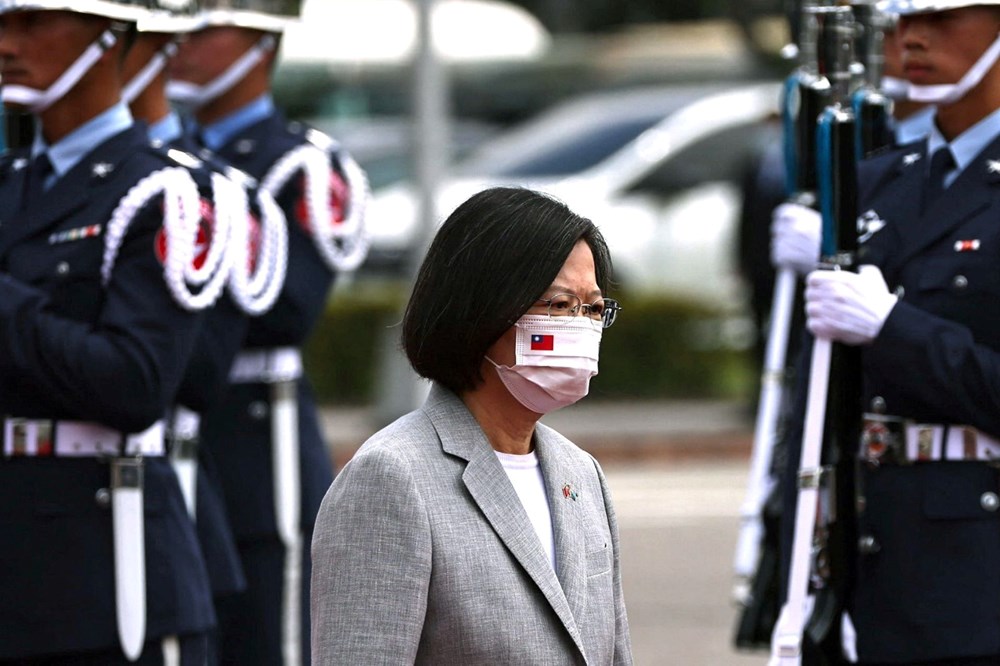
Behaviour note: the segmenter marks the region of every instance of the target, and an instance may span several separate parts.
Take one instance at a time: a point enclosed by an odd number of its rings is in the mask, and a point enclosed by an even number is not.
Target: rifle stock
[[[787,371],[787,351],[793,311],[796,306],[796,277],[793,270],[781,267],[776,275],[755,428],[747,493],[741,508],[741,525],[737,540],[734,568],[737,578],[733,595],[741,607],[733,643],[740,648],[768,648],[778,615],[780,587],[780,503],[774,500],[766,511],[769,498],[775,499],[776,484],[771,475],[773,453],[778,440]],[[814,3],[800,3],[793,32],[798,38],[796,50],[800,60],[799,65],[786,80],[781,101],[786,194],[789,200],[808,206],[815,206],[817,181],[816,158],[816,119],[829,100],[830,84],[817,70],[817,24]]]
[[[784,666],[841,664],[850,663],[843,644],[843,621],[855,575],[856,529],[855,525],[854,470],[860,425],[860,350],[817,338],[813,345],[799,475],[798,503],[795,518],[795,532],[788,586],[788,596],[773,636],[771,664]],[[822,258],[826,268],[833,270],[855,270],[858,138],[857,119],[851,101],[854,25],[849,7],[829,7],[816,14],[821,24],[820,73],[825,73],[834,89],[833,103],[822,112],[816,129],[818,193],[823,222]]]
[[[852,7],[858,31],[857,50],[860,62],[863,66],[863,84],[852,94],[852,103],[857,123],[857,156],[866,157],[893,143],[892,120],[892,100],[879,90],[884,69],[885,58],[884,47],[884,32],[888,25],[887,16],[872,4],[856,3]]]

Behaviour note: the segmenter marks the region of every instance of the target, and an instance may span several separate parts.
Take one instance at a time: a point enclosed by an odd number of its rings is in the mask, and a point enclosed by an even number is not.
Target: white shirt
[[[550,511],[542,475],[537,455],[534,451],[525,455],[510,454],[494,451],[508,476],[549,559],[551,565],[555,571],[554,542]]]

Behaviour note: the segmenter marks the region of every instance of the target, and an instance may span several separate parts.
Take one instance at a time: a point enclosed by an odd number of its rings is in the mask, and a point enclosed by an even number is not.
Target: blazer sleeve
[[[929,417],[948,422],[974,426],[1000,438],[1000,353],[984,345],[976,343],[969,329],[963,325],[932,315],[900,300],[893,309],[866,357],[870,374],[889,379],[896,391],[910,404]]]
[[[415,662],[425,617],[431,569],[431,543],[429,522],[423,501],[408,464],[397,455],[380,447],[360,452],[341,472],[324,498],[315,525],[312,547],[311,614],[313,664],[320,666],[339,664],[400,664]]]
[[[615,666],[629,666],[633,663],[630,634],[622,586],[619,530],[610,492],[605,476],[600,465],[594,461],[600,483],[613,547],[613,580],[615,625],[614,662]]]

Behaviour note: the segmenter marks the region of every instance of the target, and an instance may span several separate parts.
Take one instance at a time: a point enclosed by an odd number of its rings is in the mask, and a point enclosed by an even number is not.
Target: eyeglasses
[[[582,311],[584,315],[594,322],[601,322],[602,328],[608,328],[615,322],[619,312],[622,309],[617,300],[608,298],[599,298],[590,304],[585,304],[578,296],[571,294],[557,294],[547,299],[538,299],[538,303],[544,303],[547,307],[547,314],[551,317],[576,316]]]

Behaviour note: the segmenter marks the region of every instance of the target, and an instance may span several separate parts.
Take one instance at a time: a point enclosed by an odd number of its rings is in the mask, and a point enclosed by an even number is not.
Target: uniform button
[[[237,153],[243,155],[247,155],[254,151],[256,144],[255,140],[247,139],[242,139],[235,144],[234,148]]]
[[[899,299],[903,298],[905,294],[905,290],[904,286],[900,285],[895,288],[894,293]]]
[[[109,489],[105,488],[100,488],[95,494],[95,500],[98,506],[102,508],[108,508],[111,503],[111,494]]]
[[[268,405],[262,401],[254,401],[249,404],[248,409],[248,413],[251,418],[258,419],[262,419],[266,417],[268,413]]]
[[[858,548],[860,553],[865,555],[878,553],[880,549],[880,545],[874,537],[870,535],[866,535],[859,538],[858,543]]]
[[[963,275],[957,275],[953,278],[952,283],[953,287],[957,289],[965,289],[968,285],[968,279]]]
[[[874,396],[871,401],[871,408],[874,413],[881,414],[885,413],[886,407],[886,403],[883,397],[879,396]]]
[[[1000,498],[995,492],[984,492],[980,498],[980,504],[984,510],[991,512],[996,512],[1000,506]]]
[[[70,271],[70,266],[68,262],[63,261],[58,264],[57,265],[55,270],[58,275],[63,276],[67,275]]]

